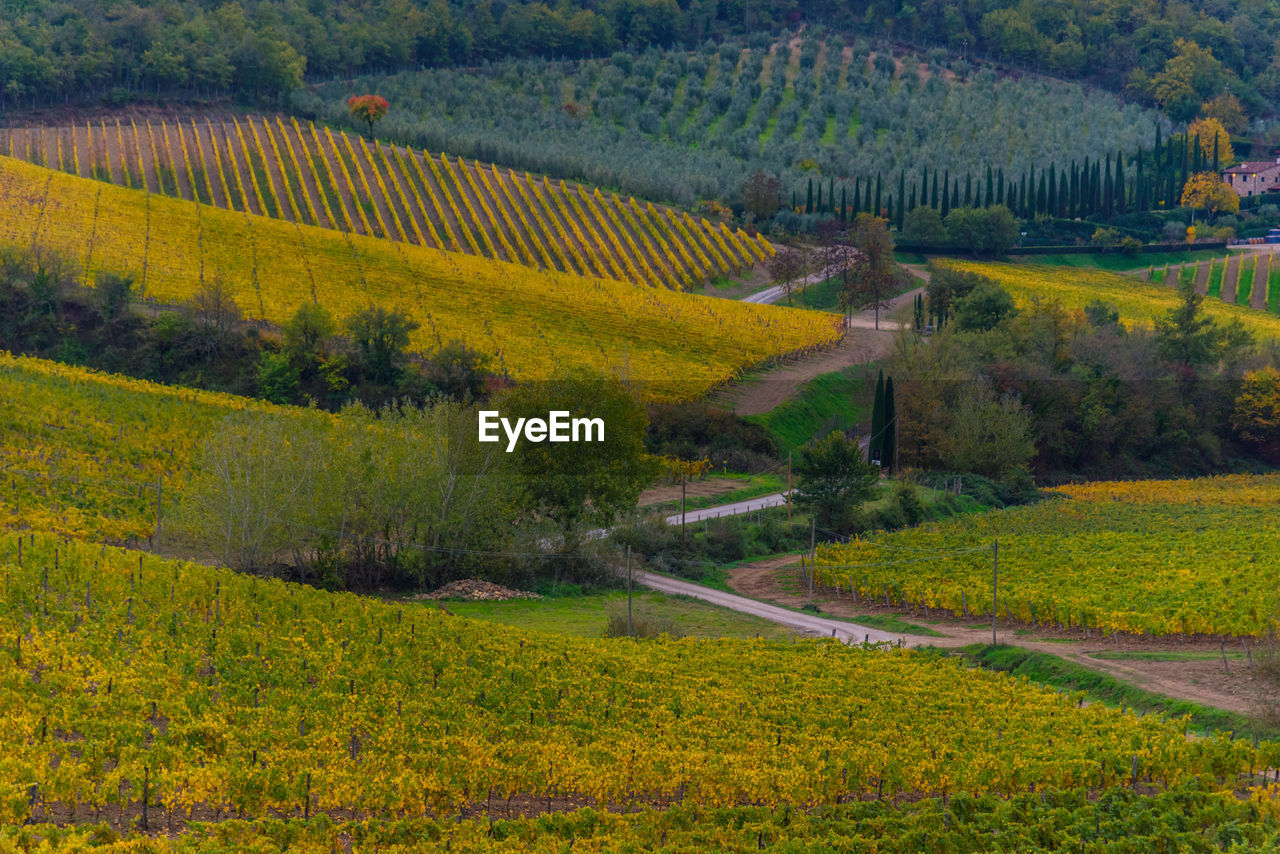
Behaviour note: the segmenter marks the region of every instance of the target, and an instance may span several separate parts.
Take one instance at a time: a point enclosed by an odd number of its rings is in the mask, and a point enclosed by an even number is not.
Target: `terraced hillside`
[[[603,278],[589,278],[207,206],[96,182],[0,156],[0,242],[55,251],[81,265],[89,282],[101,269],[133,274],[148,298],[166,304],[185,302],[210,283],[219,283],[249,317],[282,324],[306,301],[319,302],[341,319],[370,304],[402,309],[421,325],[411,338],[411,346],[424,351],[456,339],[494,358],[495,365],[518,379],[546,378],[562,367],[589,366],[627,376],[654,398],[686,399],[732,379],[749,365],[834,342],[842,335],[837,319],[818,313],[700,297]]]
[[[539,269],[682,288],[750,267],[774,252],[768,242],[685,213],[530,174],[365,140],[289,118],[235,117],[139,124],[101,121],[78,126],[0,131],[0,151],[38,165],[131,188],[280,219],[518,263]]]

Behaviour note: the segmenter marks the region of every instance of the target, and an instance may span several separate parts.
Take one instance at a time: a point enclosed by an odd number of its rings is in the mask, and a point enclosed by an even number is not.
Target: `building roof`
[[[1223,174],[1234,173],[1239,174],[1264,172],[1273,169],[1280,168],[1280,161],[1251,161],[1239,164],[1223,171]]]

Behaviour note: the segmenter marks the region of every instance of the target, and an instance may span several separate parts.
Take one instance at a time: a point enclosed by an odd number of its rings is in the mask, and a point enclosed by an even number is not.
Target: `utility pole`
[[[632,637],[632,581],[631,558],[631,548],[629,544],[626,548],[627,591],[627,636]]]
[[[992,589],[993,593],[992,628],[992,644],[997,645],[997,595],[998,573],[998,539],[993,540],[993,574]]]
[[[687,477],[686,473],[682,471],[681,521],[682,546],[687,543],[686,534],[686,481]]]

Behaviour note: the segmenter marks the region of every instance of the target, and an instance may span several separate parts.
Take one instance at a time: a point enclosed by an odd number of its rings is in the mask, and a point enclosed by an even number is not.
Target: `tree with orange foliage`
[[[1258,450],[1266,458],[1273,461],[1280,459],[1280,371],[1269,365],[1257,370],[1248,372],[1244,375],[1240,392],[1236,399],[1234,411],[1231,418],[1231,426],[1242,441]]]
[[[352,116],[367,123],[369,127],[369,134],[372,139],[375,123],[383,118],[389,109],[389,102],[381,96],[372,94],[351,96],[347,103]]]

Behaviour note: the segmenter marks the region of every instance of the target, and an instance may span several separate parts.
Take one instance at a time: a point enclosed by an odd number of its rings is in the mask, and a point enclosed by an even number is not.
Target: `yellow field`
[[[1007,263],[948,260],[942,263],[955,269],[980,274],[993,280],[1010,292],[1017,304],[1026,305],[1035,299],[1059,301],[1068,308],[1081,309],[1095,299],[1114,305],[1126,325],[1149,324],[1179,304],[1180,299],[1175,289],[1140,281],[1134,277],[1097,269],[1020,265]],[[1265,312],[1207,298],[1203,304],[1203,312],[1221,322],[1236,318],[1251,333],[1263,340],[1280,337],[1280,317]]]
[[[886,597],[908,606],[924,605],[960,614],[991,614],[992,542],[999,540],[999,614],[1028,623],[1055,623],[1109,633],[1265,636],[1280,623],[1280,521],[1274,509],[1280,504],[1280,475],[1243,475],[1184,480],[1098,483],[1060,488],[1067,498],[939,522],[817,549],[818,575],[823,582],[880,602]]]
[[[507,169],[382,143],[281,118],[233,117],[169,123],[102,121],[71,127],[0,130],[0,153],[76,175],[233,210],[509,261],[540,269],[682,288],[749,269],[775,252],[766,239],[672,210],[604,196],[599,189],[541,179]]]
[[[852,800],[1127,785],[1133,776],[1171,786],[1202,775],[1209,780],[1265,767],[1263,756],[1247,742],[1224,737],[1188,745],[1182,722],[1129,714],[1010,678],[911,651],[850,648],[831,640],[780,643],[697,640],[634,642],[523,632],[451,616],[431,606],[391,603],[36,535],[25,539],[21,567],[10,536],[0,546],[6,582],[0,600],[0,695],[5,697],[6,725],[0,733],[0,820],[9,825],[75,808],[87,812],[124,801],[134,813],[145,778],[157,826],[216,809],[252,817],[311,812],[378,817],[452,815],[467,807],[499,811],[506,798],[575,799],[578,806],[639,805],[677,801],[715,807],[747,803],[812,807]]]
[[[411,344],[425,350],[456,339],[493,356],[497,366],[519,380],[547,377],[560,368],[585,365],[617,373],[642,385],[645,394],[652,399],[687,399],[733,379],[746,368],[772,358],[833,343],[840,337],[839,320],[827,314],[699,297],[610,280],[536,271],[529,267],[214,208],[94,182],[0,156],[0,242],[52,250],[69,257],[90,274],[101,269],[134,273],[147,298],[166,304],[188,301],[206,281],[221,280],[247,315],[280,324],[307,300],[316,300],[342,319],[370,303],[402,310],[421,324]]]

